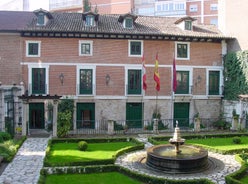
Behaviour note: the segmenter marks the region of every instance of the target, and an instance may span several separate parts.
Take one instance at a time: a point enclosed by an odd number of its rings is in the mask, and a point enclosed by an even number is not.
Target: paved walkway
[[[3,184],[37,184],[40,175],[40,171],[43,166],[43,160],[45,156],[45,152],[49,138],[27,138],[27,140],[26,140],[18,151],[15,157],[11,163],[9,163],[0,177],[0,183]]]

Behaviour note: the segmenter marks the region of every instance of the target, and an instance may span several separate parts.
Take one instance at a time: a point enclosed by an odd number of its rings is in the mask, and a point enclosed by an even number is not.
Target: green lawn
[[[118,150],[135,145],[135,143],[129,142],[112,142],[108,143],[88,143],[88,147],[86,151],[80,151],[78,148],[78,144],[76,143],[56,143],[51,146],[51,153],[48,158],[49,163],[59,163],[76,162],[81,161],[79,162],[86,161],[98,160],[111,159],[115,155]]]
[[[198,139],[194,139],[186,140],[185,144],[192,144],[203,145],[214,148],[221,150],[227,150],[227,151],[236,149],[240,149],[247,148],[248,146],[248,137],[242,136],[241,139],[241,143],[239,144],[235,144],[233,143],[233,139],[232,137],[224,138],[216,138]]]
[[[246,176],[242,178],[241,177],[240,182],[241,182],[245,184],[246,183],[248,183],[248,176]]]
[[[56,175],[50,175],[46,176],[45,184],[141,184],[141,183],[120,173],[116,172],[108,172],[110,173],[84,174],[76,174]]]

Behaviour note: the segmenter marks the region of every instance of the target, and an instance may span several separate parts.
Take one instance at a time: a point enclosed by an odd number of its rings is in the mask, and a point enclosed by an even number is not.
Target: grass
[[[135,180],[120,173],[116,172],[108,172],[106,173],[100,173],[94,174],[96,173],[88,174],[76,174],[56,175],[50,175],[46,176],[45,184],[69,184],[67,183],[74,184],[142,184],[136,180]]]
[[[243,184],[248,183],[248,175],[247,175],[239,180],[241,181],[239,182],[245,183]]]
[[[88,143],[88,147],[86,151],[80,151],[78,148],[78,144],[76,143],[56,143],[52,145],[51,149],[51,153],[48,158],[48,161],[52,163],[60,163],[84,161],[100,160],[109,159],[113,158],[117,151],[123,148],[129,147],[135,145],[135,143],[129,142],[112,142],[108,143]]]
[[[225,150],[228,151],[232,150],[243,149],[248,147],[248,137],[241,136],[241,143],[239,144],[235,144],[233,143],[233,139],[232,137],[222,138],[214,138],[200,139],[196,139],[186,140],[186,143],[189,144],[193,144],[206,146],[214,148],[221,150]]]
[[[211,148],[217,149],[223,151],[228,151],[242,149],[246,149],[248,146],[248,137],[244,136],[241,136],[240,139],[241,139],[241,143],[239,144],[234,144],[233,141],[233,137],[229,137],[221,138],[216,137],[203,139],[186,139],[185,144],[192,144],[201,146]],[[159,144],[169,144],[169,142],[163,141],[158,141]]]

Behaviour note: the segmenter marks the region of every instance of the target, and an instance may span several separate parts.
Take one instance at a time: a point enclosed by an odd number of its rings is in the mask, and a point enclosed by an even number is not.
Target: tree
[[[83,12],[87,12],[91,11],[91,2],[90,4],[89,0],[84,0],[83,3]]]

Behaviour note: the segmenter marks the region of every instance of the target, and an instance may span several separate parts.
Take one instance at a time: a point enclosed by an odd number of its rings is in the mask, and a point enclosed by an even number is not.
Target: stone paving
[[[15,157],[11,163],[9,163],[0,177],[0,183],[3,184],[37,184],[38,180],[40,176],[40,171],[43,166],[43,160],[45,156],[45,152],[49,138],[27,138],[27,140],[26,140],[18,151]]]
[[[238,170],[241,166],[235,159],[235,155],[223,155],[216,153],[209,152],[209,157],[217,164],[207,170],[202,172],[190,174],[177,174],[161,172],[161,171],[152,170],[146,166],[146,165],[141,162],[141,159],[146,157],[146,148],[152,146],[151,144],[147,142],[147,139],[143,137],[144,138],[139,138],[137,139],[145,143],[145,150],[138,151],[121,156],[116,160],[116,164],[126,168],[140,173],[163,178],[174,179],[178,180],[193,179],[207,178],[217,184],[225,184],[225,176]]]
[[[43,166],[43,160],[45,156],[45,152],[49,138],[28,138],[23,144],[21,148],[20,148],[12,162],[8,165],[0,177],[0,184],[37,184],[40,175],[40,171]],[[225,184],[225,180],[224,177],[229,174],[234,172],[240,168],[240,164],[236,161],[233,155],[223,155],[209,152],[209,156],[215,159],[217,159],[223,164],[206,171],[200,173],[188,174],[170,174],[161,172],[153,171],[148,168],[139,160],[147,155],[145,149],[143,150],[127,154],[120,157],[116,160],[116,164],[138,172],[158,177],[161,177],[171,179],[190,179],[207,178],[218,184]],[[152,146],[148,141],[146,137],[138,137],[139,140],[145,143],[145,148]]]

